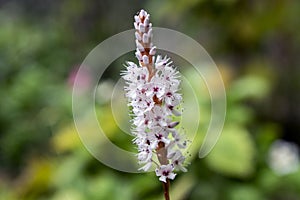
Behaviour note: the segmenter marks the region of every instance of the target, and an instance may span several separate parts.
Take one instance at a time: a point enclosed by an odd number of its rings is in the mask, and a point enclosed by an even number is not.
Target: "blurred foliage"
[[[178,67],[195,89],[200,109],[200,125],[197,131],[197,136],[187,154],[191,154],[189,172],[178,176],[171,184],[171,200],[195,199],[262,200],[298,200],[300,195],[300,170],[286,175],[277,174],[268,167],[268,155],[270,146],[276,139],[281,138],[300,144],[300,109],[299,105],[300,97],[300,60],[298,54],[300,50],[300,22],[299,18],[300,2],[294,1],[199,0],[110,1],[56,0],[52,1],[14,0],[12,1],[0,1],[0,163],[0,199],[13,200],[62,200],[66,199],[79,200],[92,199],[162,199],[162,186],[153,173],[141,174],[129,174],[116,171],[107,167],[96,160],[84,147],[76,131],[72,118],[72,101],[71,97],[73,77],[82,61],[91,49],[106,38],[121,31],[132,28],[132,15],[141,8],[147,9],[151,14],[154,25],[175,29],[191,36],[204,46],[216,63],[223,77],[227,95],[227,111],[226,122],[221,137],[212,152],[203,160],[198,159],[197,155],[210,119],[210,98],[204,83],[190,68],[183,66]],[[130,135],[124,134],[114,119],[115,114],[111,111],[109,99],[103,94],[98,94],[96,108],[99,121],[112,142],[127,150],[134,150]],[[118,119],[123,127],[128,125],[128,118],[124,117],[128,109],[117,107]],[[117,77],[122,62],[112,64],[106,77]],[[193,109],[187,118],[187,130],[199,112]],[[187,108],[195,106],[188,91],[184,105]],[[106,87],[111,91],[114,81],[108,80]],[[189,90],[183,81],[183,92]]]

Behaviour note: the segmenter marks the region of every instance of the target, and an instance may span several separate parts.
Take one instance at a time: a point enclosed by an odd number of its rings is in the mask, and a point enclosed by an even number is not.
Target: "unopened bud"
[[[154,56],[156,53],[156,46],[155,46],[151,48],[149,52],[150,55]]]
[[[176,122],[177,121],[173,122],[172,122],[168,124],[168,128],[172,128],[176,127],[179,123],[178,121]]]
[[[143,59],[143,63],[147,65],[148,63],[149,65],[149,59],[147,55],[145,55],[141,58]]]

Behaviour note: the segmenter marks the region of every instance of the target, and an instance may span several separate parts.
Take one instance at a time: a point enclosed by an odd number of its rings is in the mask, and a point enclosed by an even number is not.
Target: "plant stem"
[[[165,182],[161,182],[163,183],[164,194],[165,200],[170,200],[169,191],[170,182],[168,178],[166,184]]]

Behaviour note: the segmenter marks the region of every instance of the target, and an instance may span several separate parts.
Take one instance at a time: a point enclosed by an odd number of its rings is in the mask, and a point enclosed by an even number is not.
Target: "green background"
[[[188,172],[178,174],[175,180],[171,182],[171,199],[184,200],[190,199],[229,200],[296,200],[300,198],[300,171],[296,170],[286,174],[277,173],[269,166],[269,151],[273,142],[280,139],[299,144],[300,118],[300,55],[300,1],[284,0],[265,1],[253,0],[177,0],[121,1],[47,0],[43,1],[33,0],[13,1],[3,0],[0,3],[0,200],[51,200],[162,199],[162,186],[154,173],[140,174],[129,174],[110,169],[92,157],[81,142],[75,129],[72,114],[72,82],[76,71],[90,50],[107,38],[122,31],[133,28],[133,15],[143,7],[149,12],[154,26],[169,28],[185,33],[200,43],[212,57],[221,72],[227,93],[227,116],[223,132],[213,151],[205,159],[199,159],[196,154],[201,144],[201,140],[195,142],[196,148],[190,149]],[[96,107],[98,116],[109,139],[122,148],[134,151],[130,136],[121,131],[118,127],[111,112],[109,100],[105,94],[98,94],[96,98]],[[210,113],[210,99],[202,82],[187,66],[178,66],[179,70],[190,78],[190,82],[195,85],[199,103],[201,120],[197,134],[203,136],[208,125]],[[113,87],[113,81],[118,79],[125,60],[134,60],[132,51],[110,65],[103,79],[108,89]],[[83,85],[89,83],[89,74],[82,79]],[[123,118],[125,124],[130,124]]]

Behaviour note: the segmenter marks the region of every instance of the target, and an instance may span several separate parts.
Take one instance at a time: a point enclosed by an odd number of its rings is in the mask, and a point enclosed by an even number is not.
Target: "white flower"
[[[185,158],[180,151],[177,150],[170,155],[168,155],[169,159],[170,157],[172,161],[172,163],[174,166],[174,167],[179,169],[184,172],[187,172],[187,170],[183,165],[184,160],[185,162]]]
[[[165,182],[166,184],[166,180],[167,178],[173,180],[175,177],[177,175],[172,172],[174,170],[174,166],[171,164],[167,164],[169,165],[162,165],[154,171],[156,172],[156,175],[160,177],[159,180]]]
[[[182,98],[180,92],[180,73],[173,67],[172,63],[168,57],[156,56],[156,48],[152,43],[152,25],[150,22],[150,16],[146,11],[141,10],[138,15],[134,16],[134,26],[136,30],[135,34],[136,40],[136,50],[135,55],[139,62],[139,66],[132,62],[127,62],[126,69],[121,74],[126,83],[125,90],[128,100],[128,104],[131,108],[131,113],[133,117],[132,122],[133,123],[132,132],[135,137],[133,141],[138,146],[138,152],[137,156],[140,164],[145,165],[139,169],[146,171],[150,169],[153,163],[157,165],[156,171],[156,175],[160,177],[159,180],[164,182],[168,179],[174,179],[176,175],[173,170],[178,169],[185,172],[186,168],[184,166],[185,157],[181,152],[186,146],[186,141],[183,140],[176,128],[179,122],[173,120],[173,116],[178,116],[182,113],[176,108],[181,104]]]
[[[152,150],[148,147],[150,146],[145,146],[145,150],[144,148],[141,152],[138,153],[138,160],[142,163],[151,161],[152,155]]]
[[[155,94],[157,98],[161,99],[162,96],[165,95],[165,87],[164,82],[156,81],[153,77],[153,82],[150,83],[152,84],[148,84],[148,89],[146,93],[147,96],[149,97],[153,97]]]
[[[297,171],[299,168],[299,152],[298,147],[296,144],[289,142],[281,140],[276,140],[271,146],[269,153],[269,164],[272,170],[279,175],[283,175],[291,173]]]

